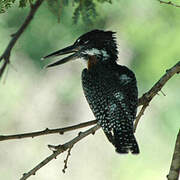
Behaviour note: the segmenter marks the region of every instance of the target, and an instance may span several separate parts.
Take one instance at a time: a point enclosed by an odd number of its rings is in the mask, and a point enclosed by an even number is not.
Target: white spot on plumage
[[[116,104],[112,104],[109,108],[110,112],[116,111],[115,110],[117,106]]]
[[[86,44],[89,42],[89,41],[88,40],[83,43]]]
[[[117,100],[120,101],[125,98],[124,97],[124,96],[122,92],[117,92],[115,93],[114,94],[115,98],[119,99]]]
[[[103,56],[104,57],[109,58],[109,56],[105,50],[101,50],[101,52]]]
[[[133,79],[131,78],[125,74],[122,74],[119,78],[119,80],[124,81],[122,82],[128,83]]]

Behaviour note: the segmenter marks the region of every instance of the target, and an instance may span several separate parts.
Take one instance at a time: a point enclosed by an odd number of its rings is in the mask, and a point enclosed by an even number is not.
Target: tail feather
[[[139,148],[137,142],[133,133],[134,132],[128,132],[118,131],[114,130],[114,144],[116,148],[116,152],[124,154],[127,153],[129,153],[129,151],[133,154],[139,154]]]

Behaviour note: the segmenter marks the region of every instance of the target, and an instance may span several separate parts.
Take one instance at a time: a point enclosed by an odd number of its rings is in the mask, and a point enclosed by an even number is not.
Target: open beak
[[[52,53],[40,59],[42,60],[52,57],[56,56],[63,55],[71,53],[75,53],[73,54],[71,54],[71,55],[59,60],[60,61],[57,61],[46,66],[46,68],[51,67],[58,65],[60,65],[72,60],[74,60],[78,58],[79,50],[78,46],[77,48],[74,44],[72,45],[67,47]]]

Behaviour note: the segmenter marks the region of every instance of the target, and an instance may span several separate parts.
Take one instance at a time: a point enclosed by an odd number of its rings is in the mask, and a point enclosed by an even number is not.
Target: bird
[[[83,90],[85,96],[94,115],[97,120],[97,124],[101,127],[110,143],[114,146],[117,153],[124,154],[128,154],[129,152],[133,154],[139,154],[139,148],[138,144],[134,135],[134,121],[136,117],[137,110],[138,104],[138,91],[136,78],[134,73],[128,67],[117,64],[118,56],[118,51],[116,37],[116,32],[94,29],[82,35],[71,45],[67,47],[60,50],[54,52],[42,58],[42,60],[52,57],[63,55],[70,54],[70,55],[46,66],[47,68],[63,64],[67,62],[77,60],[75,59],[80,59],[84,60],[87,64],[87,68],[83,69],[81,77]]]

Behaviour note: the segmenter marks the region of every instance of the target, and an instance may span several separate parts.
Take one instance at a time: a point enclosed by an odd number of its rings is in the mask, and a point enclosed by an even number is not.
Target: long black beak
[[[54,52],[40,59],[42,60],[52,57],[56,56],[63,55],[67,54],[72,53],[74,52],[75,53],[71,55],[60,60],[50,64],[46,66],[46,68],[54,66],[63,64],[69,61],[77,59],[78,57],[79,52],[77,51],[79,51],[78,47],[74,46],[76,45],[73,45],[69,46],[60,50]]]

